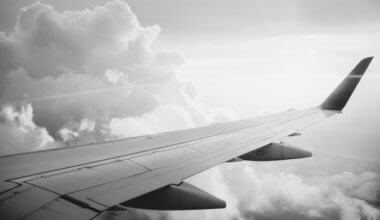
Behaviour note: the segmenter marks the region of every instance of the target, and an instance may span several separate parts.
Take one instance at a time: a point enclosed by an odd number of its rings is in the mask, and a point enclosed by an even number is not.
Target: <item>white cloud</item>
[[[33,121],[33,114],[31,105],[21,105],[18,110],[15,107],[7,105],[9,106],[4,106],[0,113],[0,155],[6,154],[19,153],[27,151],[39,150],[59,146],[59,144],[54,142],[54,140],[48,133],[45,128],[38,127]]]
[[[376,220],[380,218],[380,210],[370,204],[363,198],[359,198],[352,195],[359,189],[369,194],[378,195],[380,191],[380,176],[374,173],[366,172],[355,175],[349,172],[328,176],[318,176],[304,177],[291,173],[271,173],[253,169],[249,162],[240,163],[224,164],[201,173],[186,180],[192,184],[226,201],[227,205],[226,209],[212,210],[172,211],[155,211],[130,209],[127,213],[120,213],[112,219],[122,219],[127,216],[131,218],[154,219],[248,219],[327,219],[335,220],[339,219],[343,220],[360,219]],[[343,186],[340,181],[349,182]],[[369,183],[377,187],[367,187]],[[352,178],[356,180],[351,182]]]
[[[378,197],[378,193],[380,181],[380,177],[378,174],[371,172],[363,172],[357,175],[351,172],[346,171],[339,175],[335,175],[327,177],[317,177],[315,180],[313,179],[314,182],[326,183],[342,190],[346,194],[350,196],[370,202],[375,202],[379,199]]]
[[[212,171],[207,171],[198,177],[190,178],[190,181],[202,187],[204,187],[227,201],[228,204],[234,206],[238,210],[238,214],[229,215],[229,220],[236,217],[246,219],[293,219],[297,217],[300,219],[371,219],[375,220],[380,218],[380,210],[370,205],[368,202],[378,202],[378,197],[380,190],[380,176],[374,173],[368,172],[361,173],[357,175],[347,172],[330,176],[320,176],[304,177],[296,175],[292,173],[271,173],[254,170],[249,163],[227,164],[222,165]],[[222,181],[216,182],[209,188],[209,180],[215,178],[214,175],[221,177]],[[211,216],[210,219],[218,219],[218,216]],[[188,215],[190,219],[195,217]],[[230,213],[226,210],[225,214]]]
[[[34,114],[31,121],[46,132],[50,137],[69,145],[85,144],[115,138],[180,129],[203,125],[217,121],[227,121],[234,114],[225,110],[212,109],[196,100],[193,93],[190,100],[189,91],[183,92],[186,82],[182,81],[176,72],[177,67],[184,63],[185,59],[179,52],[166,49],[152,49],[152,44],[160,32],[160,28],[156,25],[145,27],[141,26],[135,15],[124,1],[111,1],[102,6],[98,6],[92,9],[59,12],[52,6],[37,2],[20,10],[14,32],[7,33],[0,32],[0,56],[5,58],[0,61],[0,103],[12,105],[17,105],[21,100],[28,103]],[[85,120],[91,121],[93,126],[91,130],[80,130]]]
[[[74,145],[78,145],[98,142],[99,140],[98,139],[99,135],[97,134],[95,130],[96,122],[86,118],[84,118],[78,123],[74,121],[67,122],[57,133],[58,137],[65,143],[72,146]]]
[[[122,42],[128,39],[128,43],[133,44],[135,40],[146,37],[146,32],[139,24],[136,17],[131,11],[127,4],[118,1],[108,2],[105,6],[99,6],[91,10],[58,12],[51,6],[37,2],[30,6],[21,9],[19,14],[15,32],[11,36],[14,40],[15,48],[18,52],[18,58],[21,64],[33,78],[42,78],[48,76],[58,76],[64,74],[69,70],[76,72],[84,72],[89,68],[88,64],[95,61],[104,68],[102,72],[109,67],[113,59],[118,55],[125,56],[127,52],[131,52],[126,47],[131,46]],[[100,55],[103,52],[102,58],[108,58],[92,60],[91,59]]]
[[[113,1],[93,9],[60,12],[47,4],[35,3],[20,10],[14,32],[8,33],[0,32],[0,103],[10,103],[4,105],[0,114],[0,154],[5,154],[44,149],[52,147],[90,143],[105,140],[194,127],[216,122],[222,122],[237,118],[236,114],[226,109],[214,109],[199,101],[197,91],[193,84],[182,81],[176,72],[178,67],[186,61],[180,52],[164,49],[156,50],[151,46],[161,30],[158,26],[143,27],[126,3],[119,1]],[[139,218],[226,219],[310,218],[321,219],[379,219],[379,211],[370,205],[369,202],[378,202],[379,180],[378,174],[367,172],[356,174],[348,172],[332,176],[317,176],[305,178],[291,173],[272,174],[253,170],[250,166],[239,164],[229,164],[206,172],[189,180],[229,202],[227,209],[190,212],[144,212],[134,211]],[[221,99],[227,99],[220,91],[226,86],[221,86],[216,92]],[[21,99],[32,104],[17,104]],[[245,79],[250,89],[253,85]],[[206,82],[207,88],[214,84]],[[237,71],[233,67],[230,72]]]
[[[114,84],[116,85],[117,84],[120,82],[122,83],[120,84],[125,84],[126,82],[127,81],[123,80],[125,74],[116,70],[117,69],[110,69],[105,72],[105,76],[107,80],[108,80]]]
[[[163,132],[176,130],[190,128],[194,127],[194,124],[188,112],[184,110],[181,106],[175,105],[167,105],[163,106],[159,106],[148,113],[142,115],[138,117],[116,118],[112,118],[107,125],[104,126],[103,131],[107,136],[119,138],[135,136],[160,132]]]

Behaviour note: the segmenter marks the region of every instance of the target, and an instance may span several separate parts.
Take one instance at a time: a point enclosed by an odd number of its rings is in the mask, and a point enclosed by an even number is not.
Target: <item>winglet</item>
[[[325,110],[327,110],[342,111],[352,94],[360,80],[362,76],[365,72],[371,61],[372,61],[373,57],[368,57],[363,59],[362,59],[348,75],[340,84],[329,96],[322,104],[320,107]]]

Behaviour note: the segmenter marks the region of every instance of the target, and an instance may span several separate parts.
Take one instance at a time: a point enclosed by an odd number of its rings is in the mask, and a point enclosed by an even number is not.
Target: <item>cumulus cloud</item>
[[[147,134],[190,128],[194,127],[194,124],[189,114],[182,107],[174,105],[168,105],[166,106],[161,106],[154,109],[150,112],[138,117],[120,118],[114,118],[110,120],[108,124],[104,126],[103,132],[109,134],[105,136],[120,138],[125,137],[137,136]]]
[[[27,105],[23,104],[16,109],[15,107],[8,105],[9,106],[4,106],[0,113],[0,155],[13,153],[17,153],[34,150],[39,150],[53,147],[57,147],[59,144],[54,142],[54,139],[50,136],[45,128],[38,127],[33,121],[33,114],[31,105]]]
[[[190,178],[187,181],[214,195],[227,201],[227,209],[211,210],[177,211],[155,211],[131,209],[127,212],[114,213],[110,218],[109,213],[101,216],[113,219],[123,219],[127,216],[132,219],[217,219],[255,219],[259,220],[280,219],[329,219],[334,220],[338,219],[347,220],[361,219],[376,220],[380,218],[380,210],[371,204],[371,202],[379,201],[380,185],[380,177],[377,173],[365,172],[355,174],[348,171],[328,176],[315,176],[303,177],[290,172],[272,173],[254,169],[250,163],[246,162],[224,164],[206,171]]]
[[[229,192],[226,200],[232,200],[232,204],[235,204],[238,211],[238,215],[234,214],[229,218],[258,219],[295,219],[380,219],[380,211],[367,202],[374,201],[380,190],[380,175],[368,172],[357,174],[347,172],[330,176],[321,176],[303,177],[290,173],[274,173],[260,172],[260,170],[255,170],[247,163],[243,164],[228,164],[219,168],[221,181]]]
[[[189,213],[183,212],[174,212],[162,213],[158,217],[152,214],[150,219],[157,219],[161,218],[170,219],[281,219],[368,219],[375,220],[380,218],[380,210],[370,204],[379,200],[380,186],[380,177],[377,173],[365,172],[357,174],[346,172],[329,176],[318,176],[304,177],[291,173],[271,173],[254,170],[252,166],[245,162],[243,163],[229,164],[225,164],[204,172],[197,176],[192,177],[188,181],[213,194],[227,201],[227,206],[226,210],[222,210],[198,211]]]
[[[119,1],[111,1],[102,6],[84,10],[59,12],[49,5],[37,2],[20,10],[15,29],[9,33],[0,32],[0,102],[2,106],[0,112],[0,155],[72,145],[78,145],[113,139],[194,127],[216,122],[223,122],[237,118],[235,113],[225,109],[213,109],[198,100],[196,87],[191,83],[182,81],[176,68],[185,62],[184,56],[179,52],[165,49],[152,49],[152,44],[160,32],[159,26],[143,27],[126,3]],[[270,219],[274,218],[291,219],[362,219],[380,219],[379,210],[369,204],[379,204],[379,174],[368,172],[356,174],[349,172],[331,176],[314,176],[305,178],[288,172],[283,172],[278,174],[256,171],[245,163],[225,165],[212,169],[198,176],[193,177],[189,181],[226,200],[228,204],[227,210],[215,210],[188,212],[156,212],[131,209],[126,215],[142,219],[195,219]],[[109,218],[125,217],[125,213],[117,214],[109,213]]]
[[[120,2],[111,2],[103,6],[96,7],[92,10],[58,12],[51,6],[37,2],[32,5],[21,10],[18,16],[18,21],[13,36],[15,46],[19,53],[19,59],[21,64],[33,78],[43,78],[49,76],[57,77],[70,71],[78,73],[85,72],[88,67],[93,71],[91,74],[99,73],[103,72],[115,62],[121,62],[120,58],[114,61],[117,56],[127,56],[129,52],[143,53],[145,49],[137,47],[134,51],[127,50],[129,44],[133,44],[141,38],[149,38],[150,29],[144,29],[140,27],[136,17],[127,5]],[[94,63],[91,62],[97,62],[100,68],[93,68]],[[111,55],[107,60],[97,59],[107,57],[107,55]],[[111,52],[113,48],[118,52]],[[128,44],[122,43],[127,40]]]
[[[123,137],[199,126],[218,121],[227,121],[237,116],[228,111],[210,108],[196,99],[195,88],[191,88],[191,84],[181,80],[176,68],[185,62],[184,56],[177,51],[165,49],[153,49],[151,46],[160,31],[159,26],[155,25],[147,27],[142,26],[135,15],[124,1],[109,1],[103,6],[97,6],[92,9],[59,12],[49,5],[37,2],[20,10],[14,30],[9,33],[0,32],[0,103],[7,106],[15,106],[26,102],[33,113],[31,120],[37,128],[43,129],[53,142],[69,145],[83,144]],[[91,121],[91,129],[83,129],[83,124]],[[31,149],[43,149],[45,145]]]
[[[57,133],[58,139],[67,144],[72,146],[91,143],[95,143],[101,141],[97,138],[99,137],[95,130],[96,122],[86,118],[84,118],[79,122],[71,121],[66,123]]]
[[[380,193],[379,189],[380,181],[380,177],[378,174],[371,172],[363,172],[357,175],[351,172],[346,171],[339,175],[335,175],[327,177],[322,177],[311,180],[317,183],[327,183],[342,190],[342,192],[349,196],[360,199],[366,201],[370,203],[375,203],[375,204],[379,202]]]

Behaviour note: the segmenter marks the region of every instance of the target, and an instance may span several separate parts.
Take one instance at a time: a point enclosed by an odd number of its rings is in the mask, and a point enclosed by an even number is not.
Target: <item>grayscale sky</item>
[[[285,111],[292,108],[305,108],[319,105],[360,59],[369,56],[375,57],[342,115],[308,129],[300,136],[283,140],[314,152],[311,159],[258,163],[223,164],[187,180],[227,201],[228,207],[224,210],[173,212],[158,212],[134,210],[126,214],[101,216],[106,219],[117,219],[129,216],[146,219],[380,219],[380,116],[380,43],[380,0],[325,0],[315,1],[293,0],[239,0],[235,1],[219,0],[202,1],[198,0],[137,0],[123,1],[77,0],[58,1],[0,0],[0,155],[89,143],[164,131],[183,129]]]

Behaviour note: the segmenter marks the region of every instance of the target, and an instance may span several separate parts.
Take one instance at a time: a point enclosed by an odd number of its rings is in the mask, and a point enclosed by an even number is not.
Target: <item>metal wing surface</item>
[[[81,146],[56,149],[5,156],[0,157],[0,219],[90,219],[107,210],[118,210],[130,207],[164,210],[172,210],[224,208],[225,202],[182,181],[191,176],[222,163],[237,160],[272,160],[293,159],[311,156],[310,152],[281,143],[280,140],[290,135],[297,135],[303,129],[341,112],[372,59],[370,56],[362,60],[350,73],[330,96],[320,106],[305,110],[295,110],[273,115],[191,129],[157,134]]]

